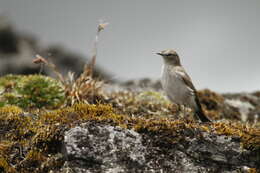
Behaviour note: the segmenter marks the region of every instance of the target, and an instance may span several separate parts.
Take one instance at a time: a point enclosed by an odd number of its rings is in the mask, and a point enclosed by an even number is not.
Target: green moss
[[[146,117],[146,118],[162,116],[163,117],[171,117],[177,114],[178,113],[177,109],[179,108],[175,105],[170,103],[161,93],[153,91],[146,91],[142,92],[121,92],[113,93],[107,97],[111,98],[111,99],[109,103],[111,103],[115,109],[117,113],[122,114],[130,115],[138,117]]]
[[[61,83],[49,77],[44,76],[40,75],[30,75],[26,76],[20,75],[8,75],[0,78],[0,106],[9,105],[15,105],[24,108],[34,108],[32,107],[39,108],[45,107],[51,109],[56,108],[63,104],[65,100],[64,88]]]
[[[145,92],[140,92],[142,93],[138,94],[136,99],[140,101],[140,102],[145,101],[143,102],[148,102],[148,101],[152,103],[155,103],[165,105],[169,105],[171,104],[170,101],[165,98],[161,93],[153,91],[143,91]]]

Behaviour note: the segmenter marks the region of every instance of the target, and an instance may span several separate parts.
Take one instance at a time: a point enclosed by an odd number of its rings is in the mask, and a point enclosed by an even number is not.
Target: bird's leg
[[[185,120],[186,116],[186,108],[184,104],[183,106],[183,117]]]
[[[181,109],[181,105],[177,103],[175,103],[176,107],[175,112],[176,117],[178,118],[179,115],[180,117]]]
[[[181,118],[184,118],[185,116],[185,106],[180,104],[180,114]]]

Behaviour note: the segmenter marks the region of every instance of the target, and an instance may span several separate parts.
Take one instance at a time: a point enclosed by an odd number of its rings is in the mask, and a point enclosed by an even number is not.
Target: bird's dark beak
[[[163,54],[161,53],[157,53],[155,54],[163,56]]]

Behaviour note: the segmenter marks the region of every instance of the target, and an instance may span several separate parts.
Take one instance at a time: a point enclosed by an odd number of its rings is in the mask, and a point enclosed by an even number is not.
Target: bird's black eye
[[[165,56],[171,56],[171,54],[165,54]]]

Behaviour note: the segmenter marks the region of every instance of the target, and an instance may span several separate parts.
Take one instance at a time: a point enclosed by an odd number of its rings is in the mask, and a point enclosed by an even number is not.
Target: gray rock
[[[134,131],[106,125],[98,125],[98,126],[88,123],[81,126],[76,127],[70,130],[65,133],[64,145],[65,153],[68,159],[68,165],[73,167],[76,172],[101,172],[123,172],[126,170],[130,170],[135,172],[139,170],[145,163],[145,155],[146,151],[141,141],[142,139],[140,135]]]
[[[195,129],[192,135],[187,132],[184,133],[185,137],[183,141],[173,144],[163,140],[162,134],[140,134],[132,130],[125,129],[108,125],[93,123],[86,123],[71,129],[65,133],[64,146],[64,150],[67,160],[60,172],[105,172],[103,173],[140,172],[148,173],[153,172],[186,172],[190,173],[197,172],[228,172],[241,171],[248,167],[259,167],[259,158],[257,158],[257,154],[249,151],[242,150],[238,139],[212,133],[210,134]]]

